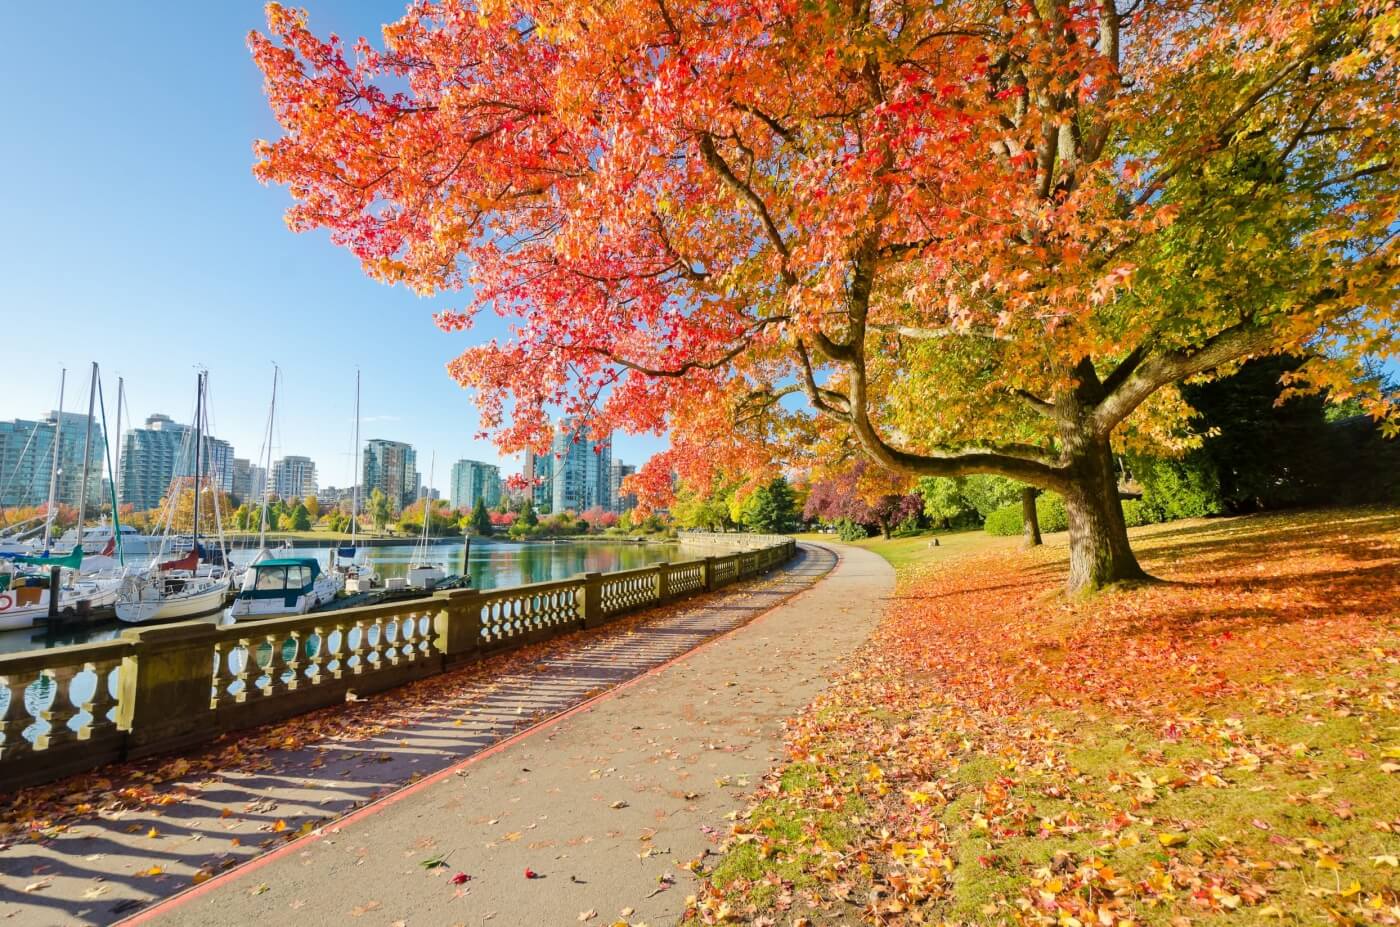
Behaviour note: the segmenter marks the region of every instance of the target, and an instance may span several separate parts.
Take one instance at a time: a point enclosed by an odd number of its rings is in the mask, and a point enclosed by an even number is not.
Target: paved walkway
[[[656,926],[676,922],[695,886],[683,864],[717,845],[728,830],[727,814],[739,809],[782,750],[782,721],[808,703],[873,627],[893,586],[893,573],[883,559],[857,548],[842,548],[842,560],[825,581],[733,632],[557,720],[431,777],[311,839],[301,840],[143,915],[139,922],[165,925],[402,924],[607,925],[619,920]],[[823,548],[805,546],[799,574],[825,570],[833,557]],[[444,867],[424,868],[434,857],[446,857]]]
[[[777,749],[778,720],[800,707],[820,687],[823,669],[862,638],[879,611],[874,601],[893,581],[882,561],[855,549],[829,580],[757,623],[571,717],[508,741],[503,739],[687,652],[714,635],[739,627],[822,578],[836,558],[823,547],[803,545],[799,559],[770,577],[653,614],[523,651],[417,685],[435,687],[429,700],[380,695],[386,710],[401,702],[430,703],[372,737],[335,739],[300,750],[272,751],[265,769],[194,774],[161,787],[183,798],[167,806],[111,810],[77,823],[54,839],[0,847],[0,921],[16,924],[109,924],[190,886],[198,874],[222,872],[282,843],[286,836],[325,824],[408,782],[419,780],[334,833],[294,843],[199,887],[173,909],[148,912],[168,923],[322,922],[360,915],[368,923],[391,923],[408,915],[382,916],[391,903],[418,905],[426,892],[452,904],[437,916],[453,918],[492,903],[509,924],[522,887],[546,887],[567,908],[575,903],[566,890],[592,886],[608,904],[633,888],[555,867],[572,854],[612,870],[615,845],[627,838],[629,862],[665,863],[676,877],[681,845],[699,852],[705,835],[694,827],[671,847],[658,832],[646,857],[633,832],[638,814],[655,815],[661,798],[695,818],[721,797],[726,810],[742,800],[741,773],[758,773]],[[670,789],[638,786],[639,762],[669,774]],[[357,836],[406,815],[411,835]],[[680,909],[680,885],[647,899],[650,908]],[[349,854],[349,869],[312,875],[309,860],[332,864]],[[441,813],[439,796],[453,785],[466,792],[447,802],[461,818]],[[462,886],[449,886],[446,878],[461,870],[474,877]],[[419,864],[446,852],[447,866],[429,870]],[[481,758],[455,774],[441,772],[473,755]],[[638,903],[598,908],[600,919],[626,906],[649,910]],[[448,832],[432,834],[416,820],[444,824]],[[604,814],[593,834],[585,824],[588,814]],[[564,746],[581,729],[587,746]],[[356,900],[363,885],[387,885]],[[587,795],[577,794],[580,763]],[[525,881],[527,865],[544,878]],[[608,797],[642,788],[637,797]]]

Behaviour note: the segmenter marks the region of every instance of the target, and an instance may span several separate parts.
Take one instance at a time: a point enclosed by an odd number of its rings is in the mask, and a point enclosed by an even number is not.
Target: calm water
[[[471,544],[468,568],[473,588],[488,589],[566,578],[582,572],[609,572],[645,566],[652,563],[684,559],[677,544],[627,544],[611,542],[566,543],[509,543],[476,540]],[[120,633],[122,626],[114,621],[52,634],[38,628],[0,632],[0,653],[10,653],[112,639]],[[359,548],[360,557],[370,562],[382,578],[405,576],[409,564],[416,559],[417,545],[407,544],[398,546]],[[442,566],[448,576],[462,573],[463,543],[429,545],[427,559]],[[315,556],[325,568],[329,565],[331,548],[296,548],[288,556]],[[246,565],[255,554],[253,550],[230,551],[232,562]]]

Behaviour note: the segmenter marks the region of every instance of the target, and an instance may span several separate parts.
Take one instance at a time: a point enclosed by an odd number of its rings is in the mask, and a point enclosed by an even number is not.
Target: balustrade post
[[[702,587],[704,592],[710,592],[714,591],[716,587],[715,576],[715,570],[716,558],[713,556],[706,556],[701,560],[702,578]]]
[[[121,636],[130,646],[130,653],[123,658],[119,679],[118,728],[128,732],[128,755],[138,756],[192,744],[212,737],[216,726],[210,696],[213,673],[213,655],[218,639],[218,629],[213,623],[193,622],[173,625],[126,629]]]
[[[587,628],[598,627],[605,623],[606,617],[603,612],[602,594],[603,574],[598,572],[583,573],[581,577],[583,583],[581,592],[582,596],[581,608],[582,616],[581,626]]]
[[[670,566],[670,562],[662,562],[656,565],[656,588],[657,604],[664,604],[670,599],[670,578],[668,573]]]
[[[13,676],[0,676],[0,686],[9,691],[9,701],[6,711],[0,721],[0,760],[9,762],[32,753],[32,744],[23,737],[23,733],[35,720],[29,713],[24,699],[25,691],[34,680]]]
[[[76,741],[76,733],[69,725],[70,720],[79,713],[78,707],[73,703],[70,694],[72,683],[81,668],[72,664],[45,670],[45,676],[51,680],[54,687],[54,697],[48,708],[40,711],[40,718],[49,725],[48,730],[36,737],[35,746],[36,750],[46,750]]]
[[[438,600],[438,608],[434,618],[434,646],[441,656],[444,665],[449,666],[476,659],[482,646],[481,625],[481,592],[476,588],[448,590],[436,593],[434,598]]]
[[[79,740],[89,740],[115,729],[115,722],[108,718],[108,713],[117,702],[111,691],[111,673],[120,667],[120,661],[108,661],[104,660],[86,664],[96,674],[97,682],[91,699],[80,707],[92,717],[90,721],[79,733]]]

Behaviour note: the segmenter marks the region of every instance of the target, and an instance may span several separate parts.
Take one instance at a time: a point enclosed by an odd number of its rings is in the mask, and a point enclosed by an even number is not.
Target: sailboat
[[[215,612],[222,606],[230,588],[231,581],[223,565],[227,563],[226,552],[222,550],[222,535],[217,490],[214,495],[215,516],[220,538],[220,564],[201,564],[203,549],[199,542],[200,499],[203,482],[203,445],[207,414],[207,372],[199,371],[197,383],[194,443],[193,514],[192,549],[184,557],[163,562],[157,557],[146,570],[128,575],[123,582],[116,606],[117,618],[130,623],[177,620]],[[179,493],[172,494],[167,515],[166,536],[168,540]]]
[[[415,551],[414,558],[409,564],[406,573],[406,584],[409,588],[431,590],[445,578],[445,572],[440,565],[430,560],[428,550],[428,536],[432,507],[432,500],[425,488],[423,499],[423,526],[420,540]],[[435,452],[430,459],[429,487],[431,486],[435,467]]]
[[[358,559],[356,541],[359,518],[360,488],[363,472],[361,458],[360,431],[360,374],[357,369],[356,376],[354,445],[352,484],[352,508],[349,543],[338,546],[335,550],[335,563],[332,569],[342,574],[344,589],[349,594],[358,594],[370,591],[380,586],[380,579],[369,563]]]
[[[79,545],[62,557],[52,552],[53,516],[45,516],[43,551],[8,555],[0,564],[0,628],[5,630],[29,627],[52,614],[62,618],[87,616],[95,611],[111,607],[116,601],[122,577],[107,570],[84,577],[84,551]],[[61,382],[58,418],[55,424],[47,513],[56,513],[61,451],[64,370]],[[91,398],[85,443],[79,507],[79,526],[84,516],[89,473],[93,403]],[[95,362],[92,366],[92,398],[96,396],[98,367]],[[25,566],[38,568],[34,571],[22,570]],[[95,573],[90,566],[86,573]]]
[[[112,607],[117,598],[120,579],[112,577],[87,578],[79,575],[82,559],[82,550],[75,550],[64,556],[20,556],[0,560],[0,631],[32,627],[50,615],[50,604],[53,591],[50,570],[57,567],[60,573],[59,598],[54,614],[63,619],[89,615],[95,611]],[[40,567],[40,572],[24,572],[20,566]]]

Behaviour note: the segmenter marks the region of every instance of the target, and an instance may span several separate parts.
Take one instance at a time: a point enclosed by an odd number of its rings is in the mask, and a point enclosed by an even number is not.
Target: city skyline
[[[324,494],[331,505],[360,485],[365,499],[374,488],[388,490],[397,510],[428,494],[433,498],[450,498],[454,508],[470,508],[479,496],[492,508],[507,494],[500,465],[462,457],[452,465],[445,486],[426,484],[417,465],[417,449],[408,443],[375,437],[362,443],[359,478],[340,483],[321,479],[318,462],[306,455],[288,454],[273,457],[270,470],[254,462],[223,438],[205,434],[202,471],[222,490],[241,502],[257,503],[264,486],[271,496],[285,499]],[[526,454],[524,477],[538,481],[530,495],[538,507],[579,512],[595,507],[617,512],[635,506],[635,496],[621,496],[620,481],[637,468],[611,456],[611,439],[574,441],[576,431],[570,419],[561,419],[549,453],[541,456]],[[141,511],[157,508],[175,477],[188,477],[192,468],[192,426],[154,412],[138,424],[123,421],[121,433],[112,441],[110,460],[120,477],[112,491],[120,503]],[[40,505],[47,497],[56,409],[35,419],[0,420],[0,508]],[[61,504],[76,503],[87,417],[86,413],[63,411],[62,456],[56,497]],[[101,414],[94,411],[90,463],[89,505],[96,508],[107,505],[108,460]]]

